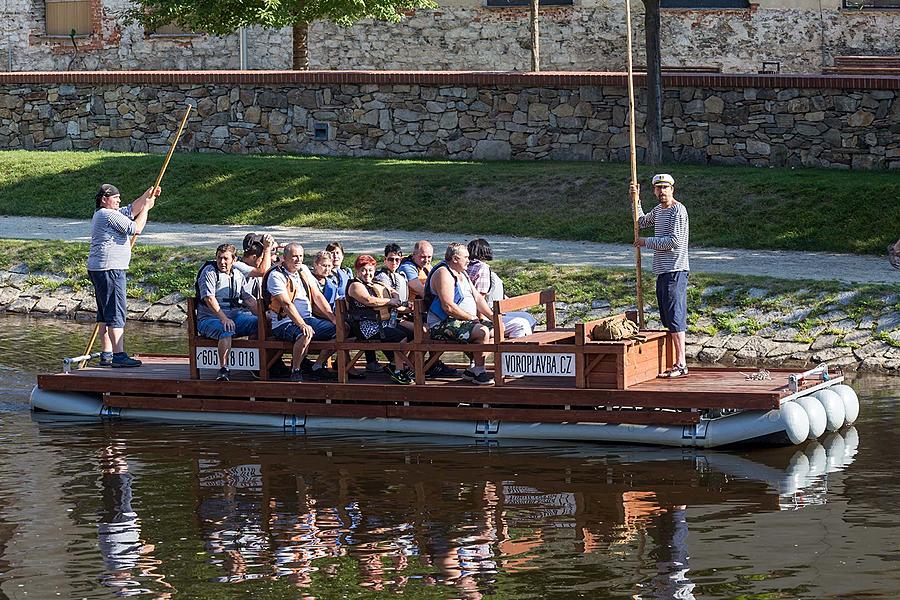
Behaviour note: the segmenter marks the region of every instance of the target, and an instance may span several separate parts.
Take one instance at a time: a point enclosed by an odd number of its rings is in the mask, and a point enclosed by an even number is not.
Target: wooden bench
[[[366,351],[391,351],[398,353],[415,366],[415,361],[413,355],[413,345],[409,343],[388,343],[377,341],[370,341],[360,340],[348,335],[347,327],[338,327],[335,343],[337,350],[336,356],[338,379],[339,383],[347,383],[349,379],[349,373]],[[345,322],[345,316],[348,312],[345,299],[336,300],[335,310],[336,322],[341,323]]]
[[[645,330],[635,339],[615,341],[596,341],[589,338],[594,326],[610,320],[625,317],[636,322],[636,313],[626,313],[577,324],[575,329],[576,363],[576,388],[614,389],[622,390],[639,383],[654,379],[662,372],[674,365],[674,349],[671,337],[666,330]]]
[[[896,75],[900,75],[900,56],[836,56],[834,66],[824,68],[822,73],[831,74],[848,74],[869,75],[873,74]]]
[[[196,313],[197,307],[196,299],[190,297],[187,302],[187,319],[189,354],[189,361],[190,379],[200,379],[199,368],[197,362],[197,348],[214,348],[217,352],[218,340],[203,337],[199,333],[197,327],[198,322]],[[256,339],[242,338],[233,338],[232,343],[232,348],[258,348],[258,343]],[[260,334],[261,321],[258,325],[257,338]]]

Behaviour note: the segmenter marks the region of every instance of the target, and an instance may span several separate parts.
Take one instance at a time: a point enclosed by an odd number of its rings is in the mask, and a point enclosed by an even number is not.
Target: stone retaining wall
[[[385,157],[446,157],[456,159],[626,160],[628,143],[626,78],[620,74],[547,74],[350,72],[200,73],[0,74],[0,149],[98,149],[118,151],[165,152],[185,103],[196,106],[180,146],[182,150],[237,153],[287,153]],[[674,75],[665,77],[663,138],[666,160],[699,163],[810,166],[863,169],[900,167],[900,77],[891,77]],[[644,122],[639,101],[638,132]],[[639,154],[647,141],[638,135]]]
[[[857,369],[900,374],[900,313],[894,308],[900,299],[896,294],[881,299],[882,308],[873,310],[859,318],[850,318],[845,310],[855,292],[847,292],[839,297],[819,318],[816,327],[805,330],[802,324],[811,309],[801,306],[782,306],[780,310],[764,313],[735,306],[719,306],[710,310],[703,301],[691,311],[702,315],[692,327],[695,331],[708,328],[716,314],[727,314],[736,322],[750,319],[764,326],[760,329],[735,328],[735,333],[719,332],[712,336],[692,331],[687,336],[688,359],[693,363],[734,364],[752,366],[808,366],[824,362],[847,369]],[[85,288],[77,291],[63,285],[51,291],[27,273],[0,271],[0,311],[90,321],[95,319],[96,304],[91,289]],[[179,326],[186,322],[186,302],[183,295],[174,293],[152,304],[144,300],[128,299],[128,319]],[[576,322],[622,312],[621,308],[612,308],[604,301],[598,300],[589,305],[558,303],[558,322],[564,326],[572,326]],[[654,320],[655,310],[647,306],[648,327],[659,328],[659,323]],[[40,274],[40,281],[63,282],[63,278],[54,275]],[[708,287],[703,294],[704,299],[722,291]],[[771,296],[768,290],[756,289],[752,292],[766,298]],[[885,333],[892,343],[878,338]]]

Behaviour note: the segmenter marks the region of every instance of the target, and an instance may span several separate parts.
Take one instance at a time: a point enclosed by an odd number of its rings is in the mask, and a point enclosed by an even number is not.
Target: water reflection
[[[258,431],[249,439],[219,428],[174,428],[125,423],[79,424],[44,416],[38,419],[41,445],[90,462],[78,469],[80,484],[68,481],[68,496],[88,505],[93,501],[83,484],[89,468],[99,486],[96,537],[104,571],[99,581],[118,596],[146,594],[165,599],[184,585],[184,573],[194,573],[199,587],[228,584],[289,586],[306,596],[327,597],[328,580],[375,591],[402,592],[426,587],[463,598],[480,598],[502,591],[521,597],[548,597],[574,586],[585,591],[624,586],[636,598],[694,598],[695,590],[691,565],[692,509],[702,509],[703,519],[733,519],[751,513],[802,509],[828,502],[828,479],[853,462],[859,440],[854,428],[803,448],[743,455],[687,450],[517,444],[486,446],[451,439],[284,435]],[[177,547],[182,574],[173,574],[173,547]],[[89,520],[89,511],[76,511],[75,520]]]
[[[856,380],[864,407],[857,427],[798,448],[726,452],[503,441],[501,445],[427,437],[292,435],[266,431],[35,418],[25,408],[36,371],[59,368],[59,357],[81,353],[89,325],[8,317],[0,335],[0,598],[104,598],[135,595],[144,598],[323,598],[400,595],[417,598],[625,598],[844,597],[893,598],[900,587],[897,550],[900,545],[897,408],[899,396],[897,379]],[[129,341],[135,351],[178,350],[180,329],[142,327]]]

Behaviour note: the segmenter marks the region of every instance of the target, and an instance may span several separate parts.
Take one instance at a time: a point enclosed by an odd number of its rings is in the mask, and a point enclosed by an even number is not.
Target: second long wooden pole
[[[632,52],[632,31],[631,8],[630,0],[625,0],[626,13],[627,67],[627,73],[629,104],[629,134],[631,178],[631,189],[635,190],[638,182],[637,174],[635,100]],[[631,191],[633,222],[633,229],[635,248],[636,289],[638,322],[641,329],[645,327],[641,258],[641,250],[637,243],[639,239],[639,228],[638,219],[640,198],[638,191]]]
[[[156,190],[160,185],[164,175],[187,121],[192,109],[192,105],[187,105],[186,111],[181,121],[174,140],[169,149],[161,169],[157,177],[153,187],[153,193],[155,194]],[[95,325],[84,352],[84,356],[89,356],[98,336],[100,327],[99,321]],[[129,241],[130,246],[133,250],[138,234],[134,234]],[[86,361],[79,363],[79,368],[83,367]]]

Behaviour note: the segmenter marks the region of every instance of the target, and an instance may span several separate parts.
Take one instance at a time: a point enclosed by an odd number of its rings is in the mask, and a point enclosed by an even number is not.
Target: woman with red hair
[[[411,341],[413,337],[411,324],[397,322],[396,313],[406,310],[395,292],[374,281],[377,262],[371,255],[360,255],[354,264],[355,276],[348,284],[346,296],[351,332],[358,340],[376,340],[388,343],[401,343]],[[384,351],[391,363],[384,369],[395,383],[406,385],[413,383],[414,378],[411,365],[402,356],[391,351]]]

